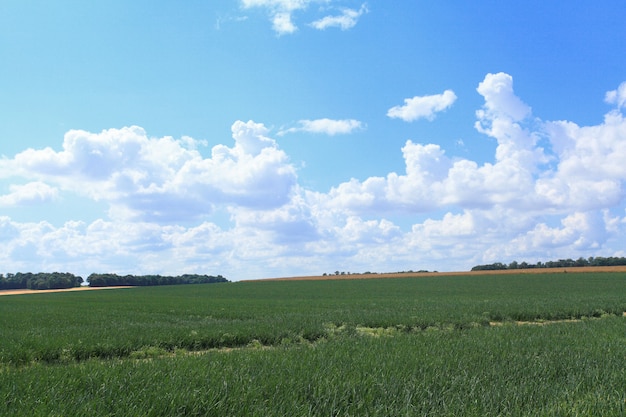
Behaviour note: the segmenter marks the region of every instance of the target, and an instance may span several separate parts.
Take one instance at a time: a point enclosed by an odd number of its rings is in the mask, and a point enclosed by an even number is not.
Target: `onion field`
[[[559,273],[528,275],[478,275],[352,280],[248,282],[118,289],[0,297],[0,416],[379,416],[622,416],[626,414],[626,273]]]

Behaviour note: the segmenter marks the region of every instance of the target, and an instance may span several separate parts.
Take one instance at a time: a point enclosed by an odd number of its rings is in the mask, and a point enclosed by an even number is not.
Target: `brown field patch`
[[[397,278],[445,276],[465,276],[488,275],[515,274],[529,274],[566,273],[597,272],[626,272],[626,265],[622,266],[601,266],[554,268],[535,268],[529,269],[474,271],[438,272],[416,272],[361,274],[330,275],[324,276],[301,276],[291,277],[265,278],[253,280],[243,280],[240,282],[253,281],[269,281],[292,280],[331,280],[391,278]]]

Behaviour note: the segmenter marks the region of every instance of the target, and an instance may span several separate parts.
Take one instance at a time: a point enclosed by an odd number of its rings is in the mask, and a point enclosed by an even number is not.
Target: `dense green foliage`
[[[215,283],[230,282],[221,275],[214,276],[210,275],[188,274],[177,276],[147,275],[138,276],[136,275],[127,275],[121,276],[113,273],[99,274],[93,273],[87,278],[89,286],[94,287],[121,286],[148,286]],[[77,287],[81,286],[84,281],[82,277],[74,275],[70,273],[61,273],[57,272],[49,273],[23,273],[19,272],[14,274],[10,273],[5,276],[0,273],[0,290],[27,289],[43,290],[48,289],[63,289]]]
[[[140,276],[134,275],[127,275],[121,276],[113,273],[101,274],[94,273],[89,275],[88,282],[90,287],[125,286],[148,286],[171,285],[216,283],[227,282],[229,281],[221,275],[213,276],[209,275],[187,274],[179,276],[145,275]]]
[[[473,266],[472,271],[497,270],[508,270],[543,268],[565,268],[578,267],[601,266],[621,266],[626,265],[626,257],[590,257],[587,259],[581,257],[576,260],[570,259],[561,259],[557,261],[538,262],[535,264],[524,262],[519,263],[515,260],[507,265],[500,262],[489,264]]]
[[[19,273],[13,274],[10,273],[5,277],[0,273],[0,290],[21,289],[34,289],[38,290],[47,289],[61,289],[77,287],[83,283],[83,278],[69,273],[61,273],[57,272],[49,273]]]
[[[0,397],[9,415],[128,415],[249,415],[268,416],[291,415],[462,415],[466,416],[527,415],[625,415],[626,377],[623,371],[626,343],[622,313],[626,310],[626,273],[556,274],[327,281],[251,282],[204,286],[143,287],[129,289],[3,297],[0,301]],[[582,319],[543,326],[517,326],[514,321]],[[503,322],[503,326],[488,326],[493,321]]]

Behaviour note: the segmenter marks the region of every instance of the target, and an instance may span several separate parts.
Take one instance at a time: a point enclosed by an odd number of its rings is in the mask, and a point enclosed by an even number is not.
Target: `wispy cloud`
[[[352,119],[346,119],[336,120],[325,118],[312,120],[301,120],[298,122],[298,126],[284,129],[281,129],[278,133],[280,136],[291,133],[302,132],[322,134],[331,135],[331,136],[339,134],[349,134],[364,128],[364,124],[358,120]]]
[[[222,29],[222,26],[227,23],[234,22],[242,22],[248,19],[248,17],[246,16],[228,16],[230,15],[222,16],[221,15],[217,17],[214,25],[214,29],[218,31]]]
[[[309,6],[315,3],[333,4],[341,2],[330,0],[241,0],[241,5],[243,9],[261,8],[266,10],[272,23],[273,30],[279,35],[291,34],[297,31],[298,27],[294,21],[294,13],[307,10]],[[332,27],[338,27],[343,30],[347,30],[355,26],[361,16],[369,10],[364,3],[360,9],[341,8],[341,14],[323,17],[311,23],[310,26],[316,29],[321,30]]]
[[[443,94],[420,96],[416,96],[412,98],[404,99],[404,105],[394,106],[387,111],[387,116],[391,118],[397,118],[409,122],[422,118],[429,120],[433,120],[437,112],[440,112],[447,109],[456,101],[457,97],[455,93],[451,90],[446,90]]]
[[[277,34],[281,35],[294,33],[297,29],[297,26],[293,23],[292,18],[293,13],[297,11],[306,9],[313,0],[241,0],[241,4],[244,9],[257,8],[263,8],[267,10],[274,30]]]
[[[317,29],[322,30],[332,27],[338,27],[342,30],[348,30],[355,26],[362,15],[368,12],[366,4],[363,4],[360,9],[353,9],[343,8],[341,14],[333,16],[326,16],[311,23],[311,26]]]

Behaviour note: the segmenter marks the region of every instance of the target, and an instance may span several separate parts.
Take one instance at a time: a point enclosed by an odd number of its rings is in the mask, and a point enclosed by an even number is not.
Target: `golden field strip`
[[[78,287],[63,289],[39,290],[26,289],[10,290],[0,290],[0,296],[11,295],[37,294],[45,293],[68,292],[95,290],[113,289],[128,288],[132,287],[122,286],[100,287],[93,287],[81,286],[83,287]]]
[[[565,272],[577,273],[616,272],[626,272],[626,265],[621,266],[598,266],[578,267],[556,268],[540,268],[495,270],[465,271],[447,272],[412,272],[390,273],[354,274],[316,276],[303,276],[272,278],[266,278],[254,280],[242,280],[242,282],[249,281],[270,281],[293,280],[325,280],[358,279],[395,278],[422,277],[445,276],[478,276],[482,275],[523,274],[543,274]]]

